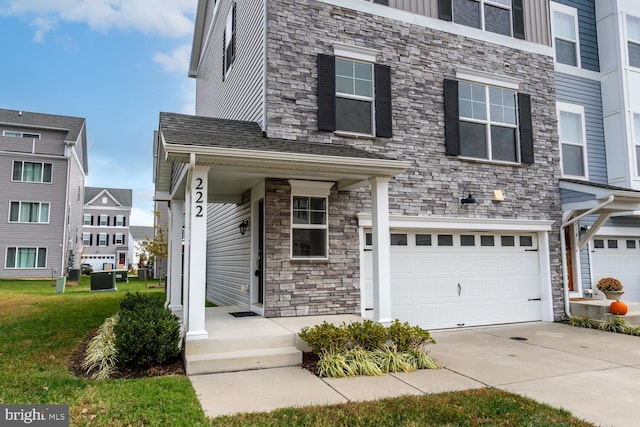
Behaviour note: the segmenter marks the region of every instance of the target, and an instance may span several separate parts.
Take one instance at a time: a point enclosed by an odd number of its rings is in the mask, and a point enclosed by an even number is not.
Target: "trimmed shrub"
[[[338,326],[329,323],[325,321],[321,324],[313,327],[305,327],[301,329],[299,335],[308,345],[315,354],[320,355],[327,353],[344,350],[349,340],[349,335],[344,325]]]
[[[177,358],[180,353],[181,334],[179,319],[168,309],[163,307],[161,301],[143,294],[127,295],[123,302],[119,316],[119,320],[114,328],[116,348],[119,362],[125,366],[129,366],[137,368],[146,368],[154,364],[162,364]]]
[[[360,347],[366,350],[371,351],[384,345],[387,339],[386,336],[386,329],[382,324],[366,319],[361,322],[354,322],[346,325],[346,330],[349,335],[352,346],[356,347]]]
[[[405,352],[411,350],[419,349],[428,344],[435,344],[435,340],[432,339],[428,330],[423,329],[418,326],[412,326],[407,322],[402,323],[396,319],[386,330],[388,340],[392,342],[399,352]]]

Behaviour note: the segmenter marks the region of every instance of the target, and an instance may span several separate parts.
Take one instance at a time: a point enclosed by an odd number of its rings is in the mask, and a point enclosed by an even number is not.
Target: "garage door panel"
[[[619,279],[622,283],[624,287],[624,291],[623,300],[629,302],[640,302],[640,240],[636,237],[622,237],[598,236],[592,243],[592,253],[591,251],[593,273],[592,284],[594,288],[599,279],[605,277],[613,277]]]
[[[522,241],[517,234],[511,240],[515,244],[503,247],[499,235],[494,236],[495,246],[480,246],[480,234],[476,235],[476,246],[461,247],[460,234],[446,232],[453,235],[453,246],[436,246],[437,239],[432,239],[435,246],[415,246],[413,233],[408,233],[408,246],[391,246],[391,304],[393,317],[430,329],[470,326],[541,320],[540,283],[540,272],[537,252],[530,250],[538,247],[534,235],[527,235]],[[372,285],[372,252],[365,252],[365,279],[367,288],[365,304],[367,308],[373,308]],[[521,248],[518,242],[525,242]]]

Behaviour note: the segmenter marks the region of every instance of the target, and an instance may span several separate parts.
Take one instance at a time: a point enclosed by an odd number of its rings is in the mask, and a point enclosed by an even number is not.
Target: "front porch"
[[[613,315],[609,311],[609,307],[613,300],[598,299],[594,298],[572,298],[570,301],[570,311],[571,315],[585,317],[598,320],[610,320]],[[629,309],[626,315],[621,316],[628,324],[635,326],[640,326],[640,303],[626,302]]]
[[[298,337],[298,332],[304,327],[320,324],[324,321],[338,325],[363,320],[357,315],[336,315],[293,317],[267,318],[260,316],[234,317],[231,313],[246,312],[242,308],[235,306],[211,307],[205,309],[205,328],[209,337],[205,340],[186,340],[185,345],[185,367],[187,375],[193,375],[301,365],[302,361],[302,352],[308,350],[305,344]]]

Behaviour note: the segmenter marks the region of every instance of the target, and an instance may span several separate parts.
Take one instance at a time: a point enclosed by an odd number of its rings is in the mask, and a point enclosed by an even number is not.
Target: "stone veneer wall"
[[[412,160],[412,167],[391,180],[389,192],[391,214],[502,219],[553,220],[554,224],[549,236],[553,306],[556,319],[563,317],[562,270],[559,231],[561,211],[558,183],[560,172],[555,100],[553,58],[381,17],[361,14],[351,10],[310,0],[292,2],[268,1],[267,78],[267,133],[269,137],[350,145],[394,158]],[[521,80],[520,92],[531,94],[535,163],[531,165],[499,164],[445,156],[443,82],[445,78],[454,79],[458,69],[476,70]],[[379,50],[378,62],[390,66],[393,104],[393,138],[355,139],[317,130],[317,53],[332,54],[334,41]],[[281,279],[293,296],[281,314],[313,314],[313,310],[306,311],[307,299],[296,297],[298,288],[304,286],[309,300],[317,294],[326,295],[326,289],[316,286],[301,279],[314,278],[312,274],[333,275],[328,269],[306,264],[294,264],[288,261],[288,252],[280,251],[268,269],[270,282]],[[369,190],[361,190],[347,194],[339,212],[346,212],[345,222],[359,212],[370,212]],[[282,223],[282,229],[270,230],[269,239],[281,239],[281,246],[289,239],[288,228]],[[474,205],[459,205],[459,198],[471,193],[480,201]],[[505,202],[494,204],[491,200],[493,189],[503,190]],[[357,270],[358,260],[354,241],[348,265]],[[343,308],[343,295],[335,295],[336,305],[327,308]],[[282,206],[276,209],[288,218],[288,210]],[[287,266],[283,272],[276,271],[280,263]],[[332,262],[327,267],[336,268]]]
[[[266,272],[266,292],[265,317],[335,314],[360,314],[359,240],[357,219],[348,193],[339,193],[333,188],[329,197],[328,213],[329,225],[329,261],[317,261],[291,260],[290,253],[291,197],[290,186],[286,180],[268,179],[265,185],[265,206],[266,228],[265,232]]]

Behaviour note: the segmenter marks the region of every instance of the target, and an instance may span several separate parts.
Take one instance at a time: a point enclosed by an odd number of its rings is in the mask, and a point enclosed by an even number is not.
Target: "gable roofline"
[[[206,0],[198,0],[197,10],[196,14],[192,44],[190,63],[188,74],[188,77],[195,78],[198,70],[201,57],[202,46],[204,37],[204,26],[206,18],[206,13],[208,1]]]
[[[132,207],[132,190],[130,189],[107,188],[101,187],[85,187],[85,199],[84,206],[88,205],[96,201],[100,197],[106,194],[120,207]]]
[[[86,119],[79,117],[67,116],[33,112],[18,110],[0,109],[0,124],[11,126],[22,126],[37,129],[43,129],[67,132],[65,139],[65,143],[76,143],[83,134],[83,130],[86,125]]]

